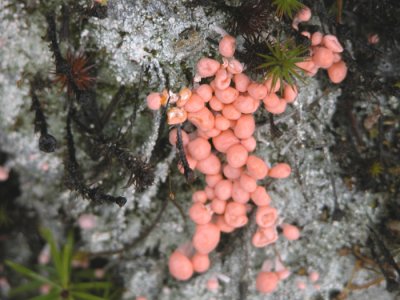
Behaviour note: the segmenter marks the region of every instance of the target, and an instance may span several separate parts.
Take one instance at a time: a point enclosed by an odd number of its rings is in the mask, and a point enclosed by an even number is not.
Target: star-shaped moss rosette
[[[284,15],[290,17],[288,18],[292,18],[293,14],[303,7],[304,6],[300,1],[296,0],[273,0],[273,5],[275,5],[277,9],[276,10],[277,15],[281,18]]]
[[[260,53],[256,54],[266,60],[265,62],[257,67],[257,69],[265,69],[266,77],[272,79],[272,87],[274,87],[280,82],[285,82],[291,86],[294,86],[296,80],[303,80],[304,70],[297,66],[296,64],[304,61],[308,51],[306,47],[302,46],[296,46],[292,40],[288,40],[282,43],[278,41],[273,45],[267,44],[267,54]]]
[[[94,275],[89,277],[87,269],[82,272],[79,270],[76,271],[72,269],[72,262],[75,255],[73,250],[74,246],[74,241],[72,233],[68,235],[66,243],[61,249],[59,249],[50,230],[46,229],[41,229],[41,235],[49,245],[53,265],[42,266],[41,271],[37,272],[29,269],[23,265],[10,261],[6,261],[6,264],[15,271],[29,279],[28,282],[16,288],[11,289],[10,296],[25,295],[29,294],[40,289],[43,294],[29,299],[42,300],[95,300],[118,299],[111,293],[112,289],[112,282],[100,281],[96,281]]]

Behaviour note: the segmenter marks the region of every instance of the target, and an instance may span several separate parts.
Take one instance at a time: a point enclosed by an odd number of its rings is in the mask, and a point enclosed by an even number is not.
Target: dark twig
[[[368,244],[374,259],[376,260],[382,273],[386,280],[387,286],[388,291],[392,292],[393,291],[398,290],[400,282],[400,269],[390,252],[386,247],[379,235],[375,230],[370,227],[370,232],[373,234],[374,238],[369,237],[367,242]]]
[[[188,182],[191,183],[194,181],[194,174],[188,163],[183,145],[182,138],[182,134],[181,129],[182,131],[181,124],[177,125],[177,146],[179,158],[180,161],[184,170],[184,174]]]
[[[116,143],[109,143],[105,149],[106,153],[110,154],[117,159],[117,160],[129,173],[129,178],[126,187],[131,186],[132,184],[136,187],[139,192],[143,191],[154,182],[154,170],[153,166],[142,159],[141,157],[133,155],[128,151],[122,148]],[[106,141],[102,139],[101,143],[106,146]]]
[[[69,189],[74,190],[80,193],[83,198],[91,200],[98,203],[115,203],[121,207],[126,204],[126,198],[122,197],[116,197],[103,193],[99,187],[94,188],[90,188],[85,185],[83,176],[76,158],[74,142],[71,127],[72,113],[70,109],[67,117],[66,128],[66,133],[67,153],[64,160],[65,176],[65,184]]]
[[[49,153],[54,152],[57,147],[57,141],[54,136],[50,135],[48,132],[48,127],[45,116],[42,109],[41,105],[33,87],[33,83],[31,83],[31,90],[30,90],[32,101],[31,110],[35,112],[34,125],[34,129],[35,133],[40,132],[39,145],[39,149],[44,152]]]
[[[86,72],[91,66],[81,69],[81,78],[74,78],[73,67],[73,58],[66,60],[62,57],[56,35],[56,26],[53,14],[46,17],[48,25],[48,37],[50,41],[50,47],[55,57],[56,73],[64,77],[69,88],[73,93],[78,104],[81,109],[77,113],[73,108],[73,103],[70,103],[70,119],[72,118],[82,131],[87,133],[94,142],[95,146],[99,147],[103,155],[110,155],[115,158],[127,171],[129,175],[127,186],[134,184],[140,192],[153,183],[154,177],[153,167],[139,157],[133,155],[128,151],[120,146],[121,142],[115,142],[103,136],[101,132],[104,126],[110,118],[115,107],[125,92],[125,88],[121,87],[102,116],[100,118],[95,92],[85,88],[94,78],[90,77]],[[94,189],[85,192],[86,197],[95,198],[98,196],[98,191]],[[79,65],[85,64],[86,60],[82,57]],[[106,200],[106,196],[103,193],[100,197]],[[84,192],[81,188],[79,192]],[[113,201],[113,198],[108,200]]]
[[[274,138],[278,138],[282,136],[283,133],[279,129],[274,122],[274,118],[272,113],[269,113],[270,128],[272,137]]]
[[[100,119],[101,128],[105,128],[104,127],[108,122],[111,116],[122,97],[125,93],[126,89],[125,86],[121,86],[118,90],[116,94],[114,96],[111,101],[106,108]]]
[[[63,71],[61,67],[65,65],[66,63],[65,59],[62,57],[58,42],[57,41],[56,26],[55,19],[54,15],[50,14],[49,13],[46,17],[46,18],[48,25],[47,36],[50,42],[50,49],[54,55],[56,67],[56,71],[57,73],[61,73]]]

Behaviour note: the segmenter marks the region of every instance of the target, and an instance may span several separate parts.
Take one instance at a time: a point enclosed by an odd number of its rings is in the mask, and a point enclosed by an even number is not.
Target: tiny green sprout
[[[381,163],[377,161],[374,161],[370,167],[369,172],[371,176],[375,178],[381,175],[383,171],[383,167]]]
[[[118,299],[116,295],[116,289],[113,289],[111,282],[101,281],[96,280],[94,274],[88,275],[88,271],[76,271],[72,269],[72,259],[74,255],[73,248],[74,242],[72,233],[69,233],[65,244],[60,250],[50,230],[46,229],[41,229],[41,235],[49,245],[52,262],[52,266],[41,266],[38,272],[31,270],[20,264],[10,261],[6,261],[6,265],[30,280],[28,282],[18,287],[11,289],[9,296],[12,297],[23,294],[37,292],[40,287],[48,286],[48,293],[37,296],[29,299],[42,300],[105,300]],[[112,296],[111,292],[115,293]]]
[[[4,206],[0,206],[0,228],[2,227],[6,227],[12,223],[12,222],[7,213],[7,211],[5,207]]]
[[[264,54],[258,53],[257,55],[265,59],[265,63],[258,66],[257,69],[266,69],[266,78],[272,78],[272,88],[274,88],[278,81],[285,82],[291,86],[294,86],[296,79],[303,80],[304,71],[295,64],[305,60],[305,56],[307,49],[304,45],[296,46],[292,40],[288,40],[282,43],[278,41],[272,46],[267,44],[268,52],[270,54]],[[281,89],[284,87],[281,83]]]
[[[95,0],[95,2],[99,3],[101,6],[107,6],[108,0]]]
[[[304,6],[300,1],[296,0],[273,0],[273,4],[277,7],[276,13],[280,18],[284,15],[290,17],[288,18],[292,18],[294,13],[300,9]]]

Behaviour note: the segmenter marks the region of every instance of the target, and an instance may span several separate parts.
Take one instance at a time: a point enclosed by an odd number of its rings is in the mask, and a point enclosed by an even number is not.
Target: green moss
[[[267,54],[260,53],[257,55],[261,57],[266,61],[257,67],[257,69],[265,69],[267,79],[268,78],[272,78],[272,87],[275,87],[278,81],[285,82],[292,86],[295,84],[296,79],[303,80],[303,70],[296,65],[298,63],[304,61],[307,48],[303,46],[296,46],[292,40],[287,40],[282,43],[278,41],[273,45],[267,45]],[[281,89],[284,87],[281,83]]]
[[[273,4],[275,5],[277,9],[276,12],[279,17],[286,16],[292,18],[294,13],[304,6],[302,3],[297,0],[273,0]]]

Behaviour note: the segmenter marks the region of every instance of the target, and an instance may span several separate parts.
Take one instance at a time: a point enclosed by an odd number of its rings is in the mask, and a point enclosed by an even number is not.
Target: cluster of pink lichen
[[[310,76],[314,76],[320,68],[326,69],[330,80],[334,83],[339,83],[343,81],[347,74],[347,67],[340,54],[343,52],[343,48],[335,35],[324,35],[320,32],[315,32],[312,34],[306,31],[300,33],[310,39],[311,43],[311,49],[310,47],[311,56],[303,62],[297,63],[298,66],[307,72],[305,73]],[[311,18],[311,10],[307,7],[301,9],[295,17],[292,23],[292,27],[297,30],[299,23],[309,21]]]
[[[197,64],[194,89],[183,88],[177,95],[166,91],[159,93],[151,93],[147,98],[148,107],[155,110],[168,104],[168,124],[180,126],[187,121],[193,124],[196,129],[192,132],[181,131],[181,138],[189,168],[198,171],[205,175],[206,187],[195,192],[192,197],[193,203],[189,211],[190,218],[197,226],[191,242],[180,247],[170,255],[169,268],[171,275],[179,280],[189,280],[194,272],[202,273],[208,270],[210,266],[209,254],[217,247],[222,233],[228,234],[249,224],[248,214],[256,206],[255,220],[258,226],[251,242],[255,247],[260,248],[274,243],[278,238],[277,226],[281,226],[285,237],[292,241],[299,238],[300,233],[297,227],[287,224],[279,224],[278,211],[270,205],[271,200],[265,188],[257,183],[268,176],[272,178],[287,178],[292,171],[287,163],[279,163],[271,168],[263,159],[252,154],[256,147],[256,141],[253,136],[256,126],[253,114],[262,102],[267,110],[272,113],[283,113],[287,104],[294,101],[297,95],[296,89],[282,82],[284,86],[282,95],[278,95],[279,85],[271,87],[272,80],[268,79],[260,83],[252,81],[243,71],[243,65],[234,58],[236,42],[232,36],[225,35],[219,43],[219,52],[222,56],[222,62],[209,58],[202,58]],[[170,132],[169,140],[173,146],[177,144],[178,128],[173,128]],[[264,288],[257,284],[258,290],[262,292],[273,291]],[[202,79],[209,82],[208,84],[198,84]],[[288,276],[286,271],[279,279],[283,279]]]

